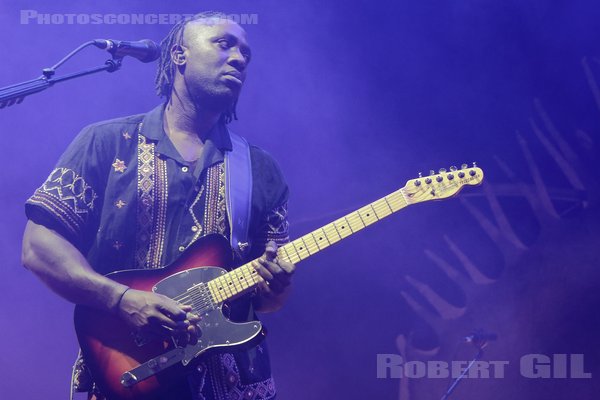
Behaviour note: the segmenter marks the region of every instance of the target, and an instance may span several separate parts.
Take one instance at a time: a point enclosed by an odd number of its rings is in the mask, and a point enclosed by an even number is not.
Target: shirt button
[[[183,252],[185,249],[185,247],[183,246],[179,246],[178,250],[181,252]]]
[[[185,166],[181,168],[182,172],[188,172],[189,168],[186,166]]]
[[[196,226],[192,226],[191,229],[193,232],[197,232],[199,228]]]

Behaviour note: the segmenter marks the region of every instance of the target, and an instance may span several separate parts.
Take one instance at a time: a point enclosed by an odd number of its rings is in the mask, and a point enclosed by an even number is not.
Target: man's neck
[[[165,110],[165,130],[168,135],[174,134],[195,136],[200,138],[203,143],[208,133],[219,120],[221,116],[221,112],[201,107],[189,101],[183,101],[178,97],[173,95],[167,104]]]
[[[184,160],[189,161],[193,161],[199,158],[208,135],[211,130],[221,117],[221,113],[200,107],[190,102],[183,102],[176,96],[172,96],[165,108],[164,119],[164,128],[166,133]]]

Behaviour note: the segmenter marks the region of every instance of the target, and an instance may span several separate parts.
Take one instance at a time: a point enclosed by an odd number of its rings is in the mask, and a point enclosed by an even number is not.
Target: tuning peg
[[[471,163],[473,164],[473,168],[476,168],[477,167],[477,163],[475,162]]]
[[[418,175],[419,178],[422,178],[422,172],[419,172]]]
[[[468,165],[464,163],[461,165],[461,169],[467,169],[468,167]]]
[[[455,166],[451,166],[450,169],[450,171],[454,171],[453,172],[457,170],[457,167]]]
[[[464,179],[465,173],[462,171],[461,171],[458,173],[458,177],[462,179],[463,177]]]
[[[430,177],[432,175],[435,175],[435,171],[434,170],[430,170],[429,173]]]
[[[445,173],[446,171],[446,169],[444,168],[440,168],[439,171],[440,175],[441,173]]]

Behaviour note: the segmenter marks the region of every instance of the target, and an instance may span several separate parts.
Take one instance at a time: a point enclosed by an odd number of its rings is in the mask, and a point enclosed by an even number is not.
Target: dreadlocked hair
[[[172,94],[177,65],[172,62],[171,55],[171,50],[174,45],[182,45],[185,26],[190,22],[204,19],[215,22],[219,22],[219,20],[228,19],[227,15],[221,12],[211,11],[206,11],[194,15],[191,17],[183,19],[174,25],[166,37],[160,43],[161,50],[155,82],[155,88],[156,92],[159,97],[165,97],[168,102]],[[221,115],[221,121],[226,124],[237,119],[236,109],[237,101],[235,101],[230,108]]]

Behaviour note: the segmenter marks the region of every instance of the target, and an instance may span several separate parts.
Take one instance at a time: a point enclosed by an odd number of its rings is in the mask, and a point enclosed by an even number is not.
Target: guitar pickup
[[[153,341],[158,340],[162,341],[165,339],[161,336],[156,334],[148,333],[144,332],[144,333],[132,331],[130,334],[135,344],[139,347],[141,347]],[[165,328],[171,331],[173,331],[174,330],[170,328],[165,326]]]

